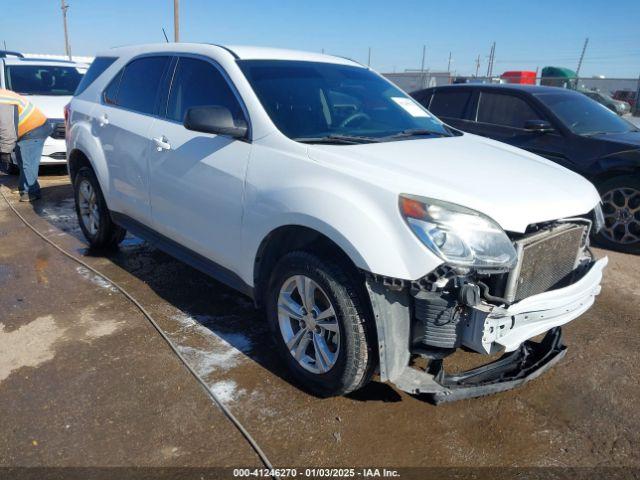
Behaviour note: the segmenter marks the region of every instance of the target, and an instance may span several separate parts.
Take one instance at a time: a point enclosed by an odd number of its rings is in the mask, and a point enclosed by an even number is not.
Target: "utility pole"
[[[67,11],[69,7],[65,0],[61,0],[61,7],[63,18],[63,22],[65,42],[65,48],[66,54],[69,60],[72,60],[72,55],[69,40],[67,22]]]
[[[421,84],[421,88],[424,88],[426,83],[425,80],[425,71],[426,51],[426,45],[423,45],[421,67],[420,72],[421,70],[421,78],[420,80]]]
[[[640,116],[640,77],[639,75],[638,81],[638,85],[637,89],[635,105],[634,112],[632,112],[634,116]]]
[[[174,0],[174,42],[179,42],[180,40],[179,19],[179,0]]]
[[[369,47],[368,50],[368,59],[367,64],[370,68],[371,62],[371,47]]]
[[[488,63],[487,70],[487,77],[491,77],[493,72],[493,67],[495,55],[495,49],[496,43],[495,40],[492,44]]]
[[[480,66],[480,55],[478,55],[475,64],[476,62],[476,69],[475,76],[478,77],[479,70]]]
[[[583,47],[578,64],[576,71],[576,77],[579,77],[580,70],[582,65],[585,54],[589,40],[588,36],[585,40]]]
[[[450,69],[452,57],[452,53],[450,51],[449,54],[448,63],[447,72],[448,72],[452,71]]]

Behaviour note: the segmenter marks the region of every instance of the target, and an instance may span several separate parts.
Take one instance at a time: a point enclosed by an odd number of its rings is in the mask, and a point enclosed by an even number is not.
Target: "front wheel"
[[[126,230],[113,223],[94,171],[87,167],[83,167],[78,172],[74,180],[74,191],[76,211],[82,232],[92,248],[101,249],[115,248],[124,238],[126,234]]]
[[[311,253],[299,251],[287,254],[278,262],[270,278],[266,303],[268,319],[279,351],[296,380],[309,391],[320,396],[343,395],[362,387],[370,380],[373,371],[375,355],[372,327],[366,311],[363,295],[357,287],[357,280],[340,264],[325,260]]]
[[[606,248],[629,253],[640,253],[640,180],[629,175],[611,178],[598,185],[602,200],[602,207],[605,220],[605,224],[596,238],[597,243]]]

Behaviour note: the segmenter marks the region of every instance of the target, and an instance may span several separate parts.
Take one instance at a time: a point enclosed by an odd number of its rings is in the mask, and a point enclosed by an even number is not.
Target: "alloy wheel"
[[[85,180],[82,180],[79,186],[79,196],[78,194],[80,217],[87,231],[93,236],[97,234],[100,224],[100,214],[98,206],[96,192],[89,181]]]
[[[336,363],[340,348],[340,329],[334,308],[329,298],[319,285],[309,277],[302,275],[296,275],[287,279],[283,284],[280,290],[277,303],[279,328],[287,349],[301,367],[312,373],[321,374],[328,372]]]
[[[613,242],[623,245],[629,245],[640,241],[640,191],[634,188],[626,187],[623,187],[610,190],[602,196],[603,208],[603,212],[605,219],[605,224],[602,230],[602,235],[607,239]]]

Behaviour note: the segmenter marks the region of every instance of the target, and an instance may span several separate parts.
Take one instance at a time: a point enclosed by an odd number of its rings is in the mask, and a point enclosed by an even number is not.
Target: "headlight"
[[[598,233],[603,227],[605,223],[604,217],[602,209],[602,204],[603,203],[599,202],[598,203],[594,209],[594,222],[593,226],[594,230],[594,233]]]
[[[495,221],[476,211],[458,205],[431,199],[407,195],[400,195],[400,210],[407,223],[419,239],[431,250],[449,264],[466,267],[495,268],[509,268],[515,265],[517,258],[516,250],[504,231]]]

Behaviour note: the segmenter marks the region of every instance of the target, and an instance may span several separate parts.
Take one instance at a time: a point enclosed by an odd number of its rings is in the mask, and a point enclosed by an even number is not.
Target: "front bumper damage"
[[[481,367],[457,374],[446,374],[442,358],[432,357],[426,370],[420,370],[409,365],[412,354],[416,353],[411,344],[411,331],[414,320],[411,295],[405,289],[391,288],[385,283],[373,278],[368,279],[367,284],[377,328],[381,380],[393,382],[398,388],[413,394],[425,394],[436,404],[444,402],[487,395],[516,387],[540,375],[560,360],[566,352],[566,347],[562,344],[560,327],[581,315],[593,304],[595,297],[600,291],[603,270],[609,261],[606,257],[591,263],[579,279],[567,286],[530,296],[508,306],[496,306],[484,302],[466,309],[457,327],[460,345],[480,353],[491,354],[504,349],[507,353],[497,360]],[[545,332],[549,332],[540,343],[528,340]]]

